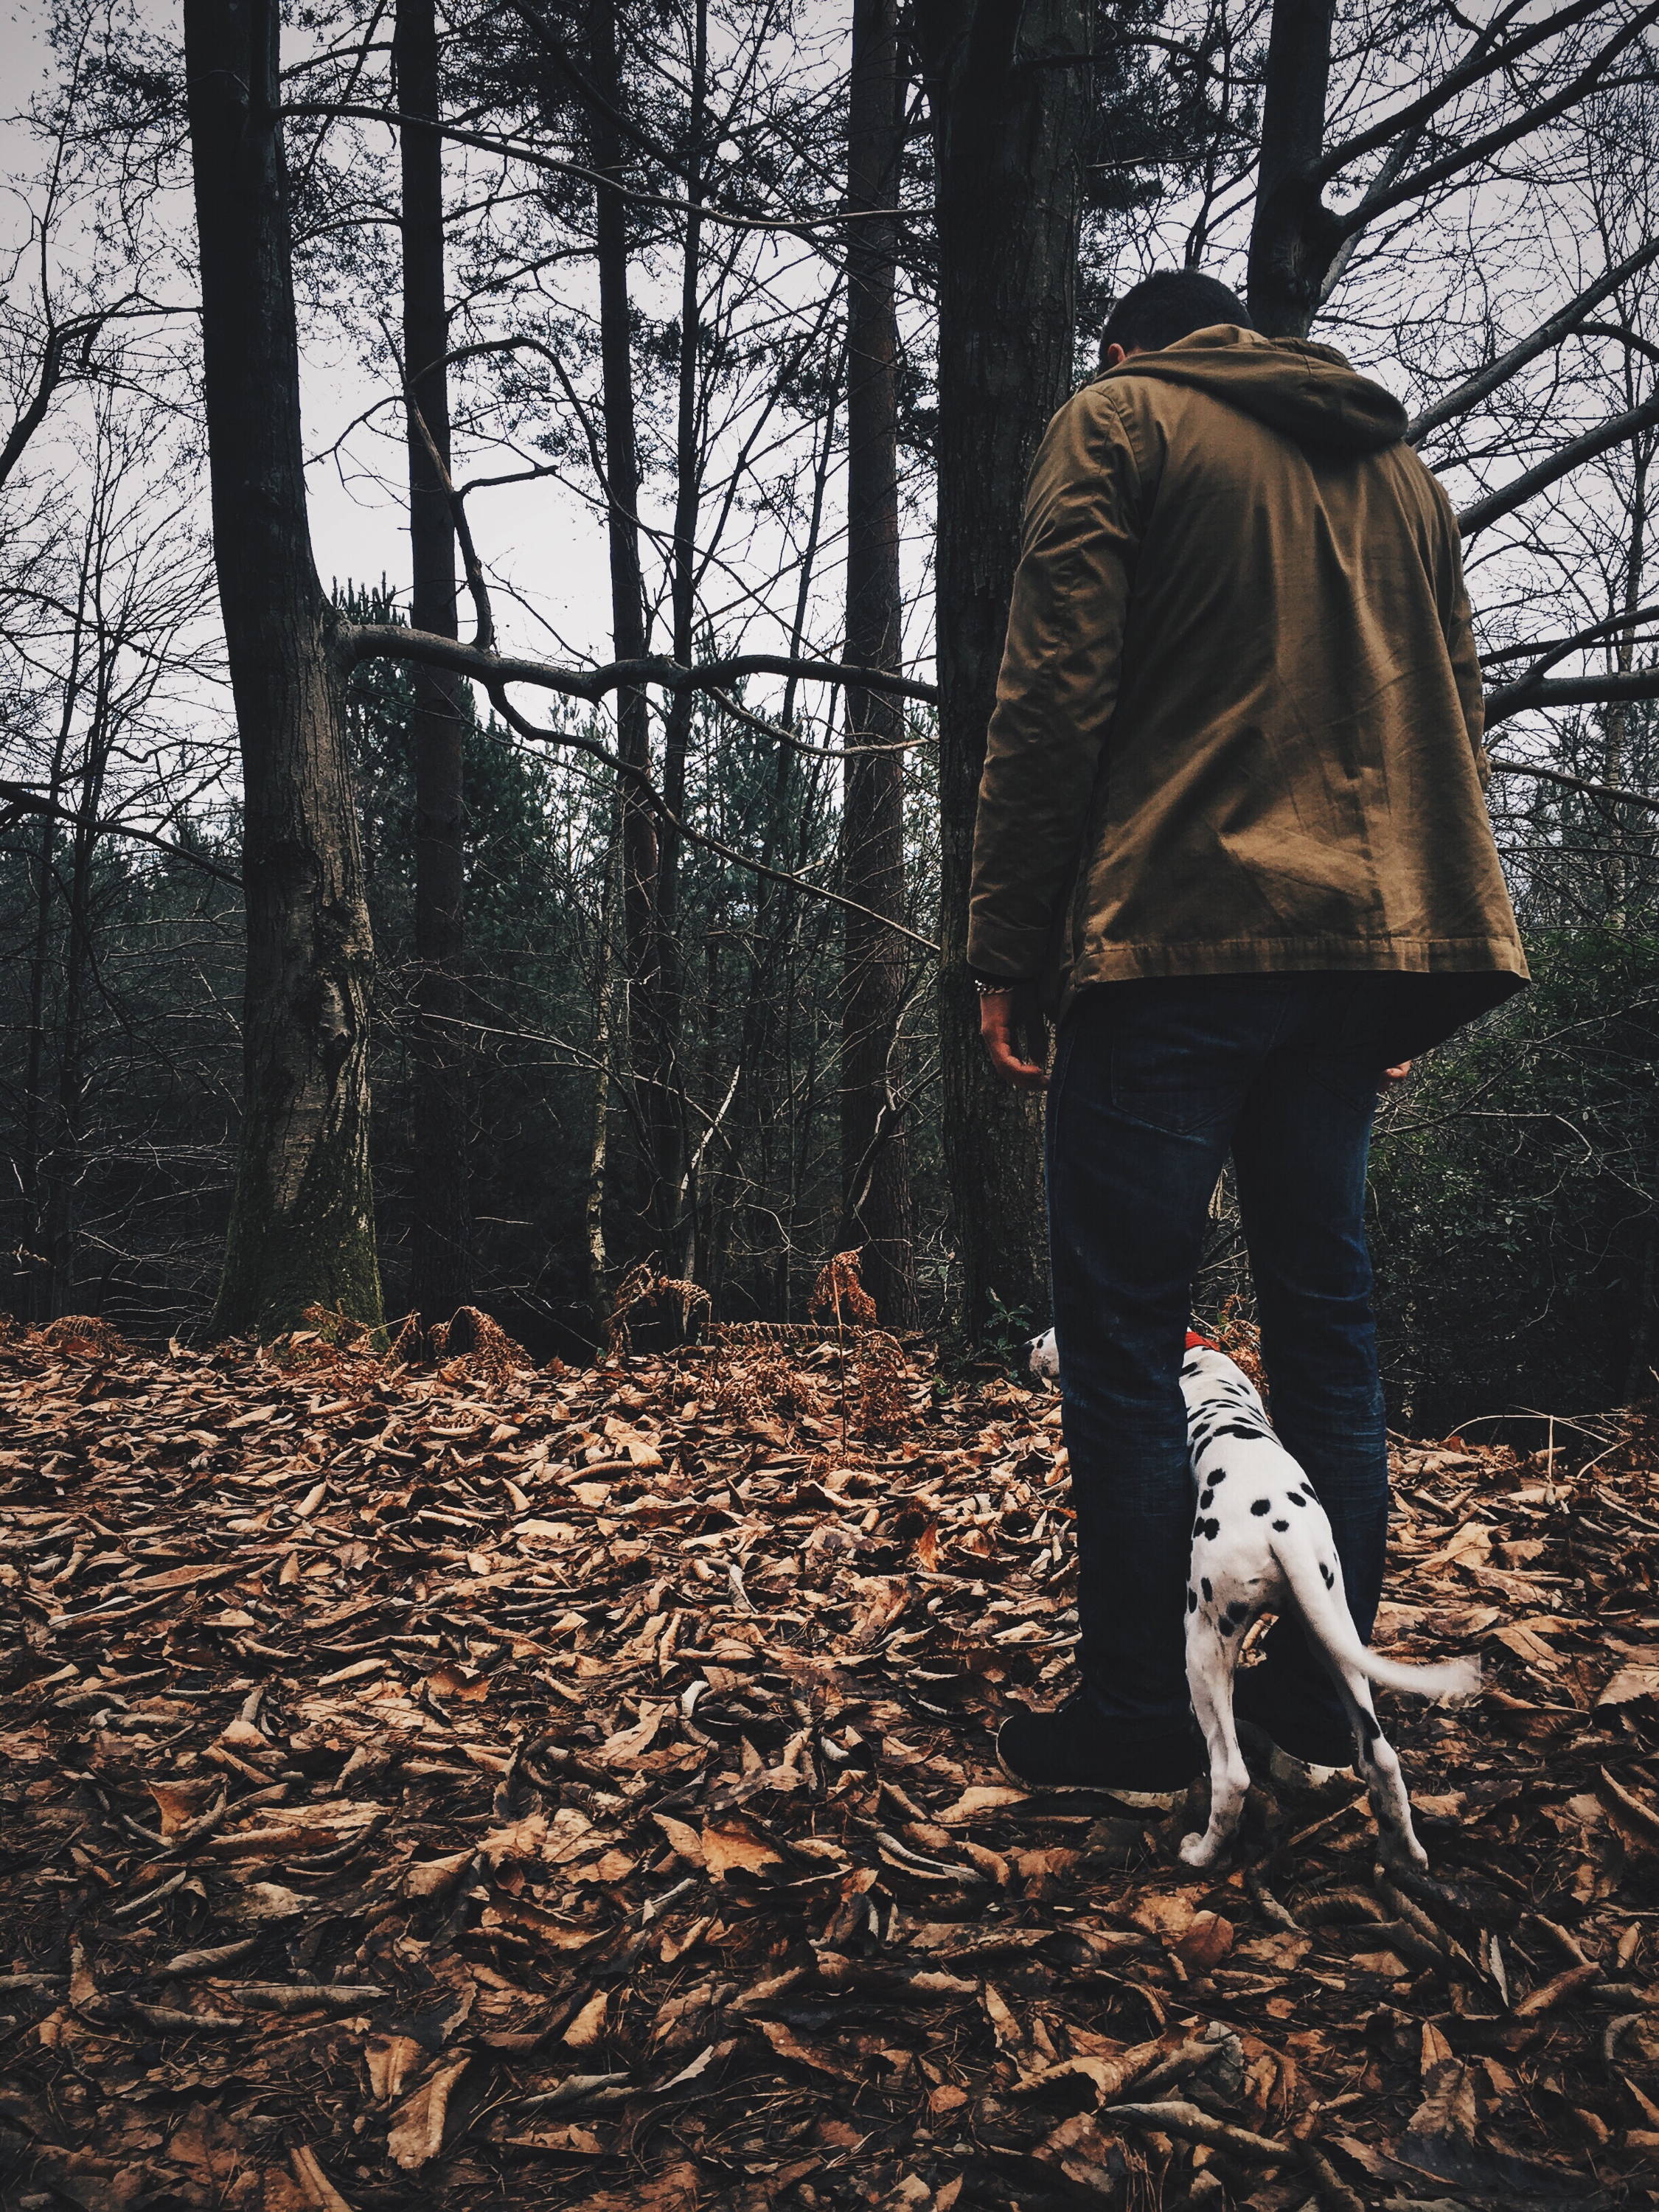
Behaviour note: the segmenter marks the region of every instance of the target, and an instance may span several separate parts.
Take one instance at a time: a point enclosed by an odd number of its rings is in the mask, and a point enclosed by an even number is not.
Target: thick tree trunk
[[[280,125],[277,0],[185,0],[184,16],[190,131],[200,248],[204,385],[216,564],[244,774],[246,947],[242,1130],[225,1267],[212,1326],[216,1334],[282,1331],[315,1303],[375,1324],[381,1314],[368,1165],[368,996],[372,951],[329,611],[315,575],[307,519],[286,186]]]
[[[1270,336],[1305,338],[1342,238],[1334,219],[1323,204],[1315,169],[1323,150],[1334,0],[1274,0],[1263,99],[1261,153],[1248,264],[1248,303],[1256,327]]]
[[[976,798],[1016,566],[1025,475],[1045,424],[1072,387],[1074,291],[1084,140],[1090,92],[1089,0],[927,0],[920,13],[936,146],[939,281],[937,586],[942,913],[939,1021],[945,1142],[963,1320],[972,1333],[984,1326],[993,1297],[1042,1311],[1048,1300],[1040,1115],[1030,1098],[995,1081],[979,1042],[976,1003],[966,974],[967,901]]]
[[[863,1279],[886,1324],[910,1328],[917,1319],[912,1270],[914,1228],[906,1131],[893,1109],[896,1042],[907,979],[902,939],[877,922],[849,912],[844,916],[841,1121],[845,1237],[864,1250]],[[897,459],[896,226],[870,220],[848,229],[847,659],[859,667],[897,667],[902,632]],[[887,209],[896,204],[900,163],[896,0],[854,0],[848,109],[848,210]],[[877,915],[902,915],[904,889],[902,752],[894,750],[849,758],[845,764],[842,825],[844,881],[848,895]],[[897,746],[905,733],[902,706],[892,696],[849,690],[846,717],[848,746]]]
[[[465,1012],[465,837],[462,742],[468,704],[462,678],[417,663],[414,669],[412,738],[416,768],[414,1120],[410,1304],[428,1327],[446,1321],[471,1297],[471,1224],[467,1158],[466,1060],[460,1025]],[[445,477],[451,463],[441,142],[434,131],[404,127],[400,133],[404,342],[412,571],[411,620],[415,628],[451,638],[458,636],[455,532]],[[435,118],[439,111],[437,38],[433,0],[398,0],[393,49],[401,112]]]

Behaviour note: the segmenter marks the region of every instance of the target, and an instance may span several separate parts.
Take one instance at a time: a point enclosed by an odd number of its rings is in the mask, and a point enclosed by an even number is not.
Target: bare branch
[[[759,860],[688,824],[663,799],[646,771],[591,738],[577,733],[538,727],[513,707],[501,689],[492,689],[489,694],[498,713],[515,732],[532,742],[572,746],[600,761],[636,789],[656,818],[686,842],[749,872],[783,884],[866,919],[910,940],[928,952],[939,954],[939,944],[890,916],[884,915],[830,888]]]
[[[397,624],[339,624],[336,647],[347,665],[369,659],[407,659],[444,667],[475,680],[492,693],[503,685],[524,684],[597,703],[614,690],[655,685],[669,690],[720,690],[747,677],[769,675],[836,684],[937,703],[938,687],[891,672],[823,659],[764,653],[741,654],[690,667],[664,656],[647,656],[583,671],[497,655],[467,644]]]
[[[241,877],[198,852],[155,833],[111,817],[102,817],[92,824],[94,835],[112,835],[143,842],[184,861],[231,886],[241,887]],[[0,779],[0,830],[23,815],[36,815],[79,825],[80,816],[46,796],[50,787]]]
[[[100,313],[68,322],[52,330],[43,349],[39,378],[32,396],[19,412],[0,449],[0,486],[7,481],[45,417],[58,387],[66,373],[69,349],[79,342],[84,360],[110,315]]]
[[[1651,362],[1659,363],[1659,345],[1622,325],[1599,322],[1589,322],[1581,326],[1580,335],[1601,337],[1618,342]]]
[[[1658,239],[1645,245],[1611,269],[1531,333],[1410,422],[1406,433],[1407,440],[1415,445],[1431,432],[1469,410],[1535,358],[1577,331],[1595,331],[1599,326],[1581,323],[1579,319],[1631,278],[1659,259]]]
[[[1486,726],[1490,727],[1525,710],[1577,705],[1632,703],[1659,699],[1659,667],[1537,680],[1524,678],[1486,694]]]
[[[1368,193],[1352,209],[1334,218],[1344,231],[1361,228],[1380,214],[1427,192],[1465,172],[1562,114],[1598,87],[1615,58],[1659,19],[1659,0],[1653,0],[1607,43],[1595,56],[1558,94],[1476,138],[1454,149],[1375,196]]]
[[[1640,406],[1618,416],[1568,443],[1518,477],[1462,509],[1457,518],[1461,533],[1468,538],[1518,507],[1577,467],[1659,422],[1659,393]]]
[[[285,103],[283,115],[355,119],[382,124],[390,129],[435,131],[452,142],[470,146],[609,191],[633,204],[684,216],[693,211],[692,203],[623,185],[615,178],[514,141],[470,130],[449,121],[406,114],[398,109],[351,103]],[[852,211],[841,210],[790,217],[760,217],[726,209],[717,202],[701,200],[695,206],[701,218],[740,230],[782,233],[800,237],[809,244],[820,244],[811,234],[825,228],[842,229],[863,222],[902,220],[915,216],[922,210],[901,208]]]
[[[1574,652],[1659,617],[1659,602],[1600,620],[1565,638],[1538,641],[1480,653],[1482,665],[1488,668],[1499,662],[1531,658],[1534,665],[1510,688],[1517,688],[1540,679],[1548,668]]]
[[[507,685],[521,683],[596,704],[613,690],[655,684],[672,690],[719,691],[744,676],[766,674],[830,682],[933,701],[937,689],[882,671],[783,655],[747,654],[690,669],[661,656],[616,663],[591,672],[557,669],[539,663],[512,659],[447,638],[393,624],[340,624],[336,631],[337,651],[344,669],[368,658],[412,660],[446,668],[478,683],[508,726],[530,742],[562,745],[592,758],[632,785],[655,817],[687,842],[757,875],[781,884],[879,923],[933,953],[939,949],[933,940],[842,894],[762,862],[690,826],[669,807],[646,771],[584,732],[539,727],[514,707],[507,696]]]
[[[1571,3],[1540,22],[1531,25],[1503,46],[1492,46],[1481,40],[1472,54],[1415,100],[1380,119],[1322,155],[1313,173],[1322,187],[1354,161],[1385,146],[1404,133],[1418,131],[1459,93],[1597,11],[1605,0],[1571,0]]]
[[[933,732],[893,742],[842,747],[817,746],[799,738],[790,728],[754,713],[723,690],[713,690],[708,695],[721,711],[759,733],[807,757],[825,760],[846,760],[872,755],[902,753],[938,740]]]
[[[1489,763],[1494,772],[1517,773],[1589,796],[1631,805],[1659,815],[1659,799],[1625,788],[1583,779],[1556,769],[1495,757]],[[1655,696],[1659,696],[1659,684],[1656,687]]]

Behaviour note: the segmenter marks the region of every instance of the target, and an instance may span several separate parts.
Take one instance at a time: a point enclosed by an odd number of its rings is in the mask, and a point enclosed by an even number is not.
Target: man
[[[1163,272],[1125,295],[1102,337],[1102,372],[1054,417],[1036,460],[976,824],[969,951],[990,1058],[1009,1082],[1048,1088],[1048,1193],[1054,1308],[1079,1547],[1080,1690],[1055,1713],[1015,1712],[998,1740],[1004,1765],[1031,1786],[1101,1786],[1145,1803],[1169,1802],[1203,1764],[1184,1685],[1182,1618],[1192,1510],[1179,1368],[1210,1198],[1230,1150],[1255,1280],[1274,1420],[1333,1521],[1354,1621],[1368,1638],[1381,1589],[1388,1501],[1386,1439],[1363,1218],[1370,1127],[1382,1075],[1522,985],[1527,973],[1483,799],[1482,696],[1453,515],[1437,483],[1406,444],[1401,405],[1328,347],[1261,337],[1231,292],[1195,272]],[[1291,1618],[1239,1684],[1239,1712],[1298,1760],[1342,1765],[1352,1754],[1340,1704]],[[1049,1075],[1022,1048],[1040,991],[1059,1026]]]

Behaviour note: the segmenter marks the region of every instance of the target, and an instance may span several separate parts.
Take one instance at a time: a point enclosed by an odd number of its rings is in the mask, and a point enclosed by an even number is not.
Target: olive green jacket
[[[1061,1010],[1081,988],[1112,979],[1252,972],[1372,969],[1486,978],[1486,1004],[1517,988],[1527,971],[1485,804],[1481,692],[1454,515],[1437,481],[1402,439],[1404,410],[1331,349],[1218,325],[1122,363],[1077,393],[1052,419],[1031,471],[1022,549],[979,799],[968,960],[986,977],[1041,978]]]

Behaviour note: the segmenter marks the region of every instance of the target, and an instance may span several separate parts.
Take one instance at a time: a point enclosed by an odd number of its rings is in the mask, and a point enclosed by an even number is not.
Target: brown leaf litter
[[[0,2205],[289,2212],[545,2205],[599,2212],[884,2207],[1322,2208],[1613,2207],[1659,2201],[1659,1640],[1654,1436],[1632,1423],[1586,1473],[1506,1449],[1401,1444],[1395,1556],[1381,1640],[1407,1656],[1480,1649],[1488,1688],[1468,1711],[1393,1710],[1435,1879],[1402,1887],[1377,1874],[1358,1787],[1253,1794],[1238,1860],[1197,1882],[1173,1858],[1202,1798],[1153,1823],[1108,1799],[1030,1797],[995,1769],[988,1727],[1008,1698],[1060,1694],[1070,1664],[1070,1527],[1054,1399],[993,1378],[953,1379],[868,1328],[849,1297],[820,1336],[726,1336],[711,1346],[537,1372],[478,1317],[422,1367],[312,1331],[268,1351],[141,1352],[86,1321],[0,1337],[0,1575],[7,1591],[0,1728],[9,1966],[0,1976]]]

